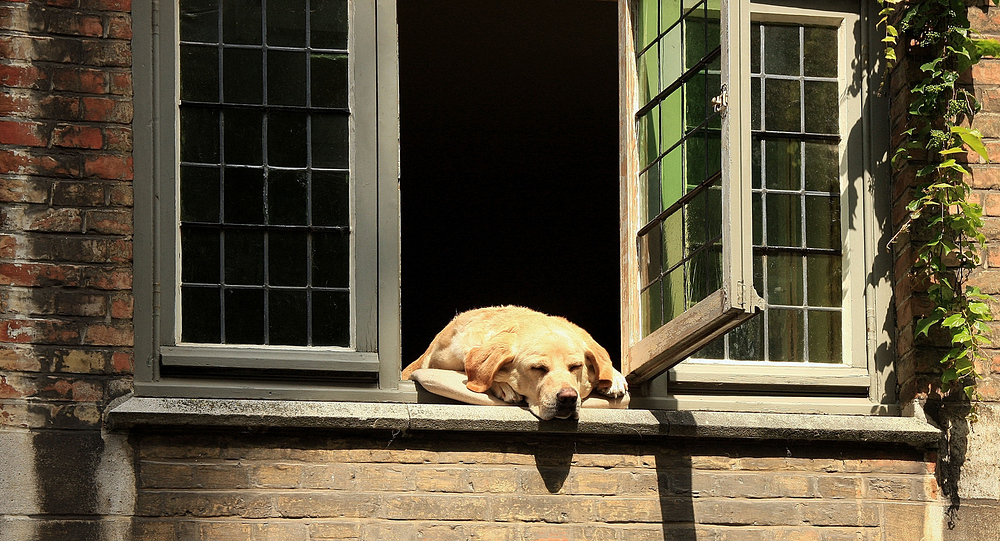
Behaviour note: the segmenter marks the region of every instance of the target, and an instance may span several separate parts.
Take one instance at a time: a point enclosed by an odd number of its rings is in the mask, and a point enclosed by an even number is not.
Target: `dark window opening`
[[[398,5],[400,80],[402,268],[402,359],[404,366],[421,355],[435,334],[459,311],[491,305],[515,304],[566,317],[585,328],[617,359],[620,348],[617,4],[592,0],[526,0],[478,2],[463,0],[402,0]]]

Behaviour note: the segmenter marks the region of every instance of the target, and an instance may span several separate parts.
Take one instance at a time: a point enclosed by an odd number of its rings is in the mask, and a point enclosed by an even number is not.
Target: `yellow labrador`
[[[613,367],[608,352],[583,329],[561,317],[550,316],[524,307],[504,306],[471,310],[458,315],[435,337],[424,354],[402,372],[403,379],[408,379],[415,370],[428,368],[458,371],[466,373],[468,390],[481,393],[490,392],[507,403],[526,402],[530,411],[541,419],[577,417],[581,402],[593,391],[610,398],[626,396],[627,384],[623,375]]]

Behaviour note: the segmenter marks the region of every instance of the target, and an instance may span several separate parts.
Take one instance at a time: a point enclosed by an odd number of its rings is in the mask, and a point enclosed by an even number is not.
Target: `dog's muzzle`
[[[578,393],[573,389],[568,387],[560,390],[556,396],[556,417],[561,418],[566,418],[576,413],[579,397]]]

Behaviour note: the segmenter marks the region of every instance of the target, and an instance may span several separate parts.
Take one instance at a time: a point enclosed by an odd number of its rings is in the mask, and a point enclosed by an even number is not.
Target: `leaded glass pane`
[[[640,167],[640,186],[646,220],[638,235],[641,276],[642,327],[644,335],[655,330],[720,287],[721,283],[721,137],[721,117],[710,101],[721,93],[719,6],[711,1],[645,0],[640,3],[636,50],[639,79],[640,110],[636,116]]]
[[[696,358],[760,361],[843,363],[842,297],[843,265],[841,230],[841,150],[837,28],[752,22],[750,38],[752,202],[755,288],[763,294],[766,310],[718,340],[725,354],[720,356],[717,342],[695,354]]]
[[[350,104],[349,7],[347,0],[180,0],[180,132],[181,340],[201,343],[350,346],[351,272]]]
[[[188,342],[219,342],[221,338],[221,325],[220,314],[221,308],[220,289],[216,287],[204,287],[184,286],[181,293],[182,319],[191,323],[183,328],[181,339]]]

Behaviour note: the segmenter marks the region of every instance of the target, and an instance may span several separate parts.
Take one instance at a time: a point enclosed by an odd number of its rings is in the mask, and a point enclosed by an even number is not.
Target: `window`
[[[136,302],[157,309],[137,314],[138,377],[137,392],[155,396],[281,396],[333,398],[326,390],[335,388],[340,399],[381,399],[398,395],[398,259],[379,259],[379,250],[397,253],[395,40],[394,7],[346,0],[180,0],[136,16],[151,21],[158,31],[137,34],[136,121],[154,126],[152,140],[137,137],[136,169],[149,175],[150,182],[137,182],[137,220],[145,220],[149,227],[137,229]]]
[[[859,412],[887,411],[890,398],[885,386],[887,352],[879,349],[878,324],[888,320],[885,265],[876,261],[876,247],[883,241],[877,215],[884,212],[871,187],[875,186],[872,149],[885,144],[871,134],[865,112],[879,106],[872,93],[863,45],[871,29],[864,27],[861,2],[840,2],[809,9],[762,3],[643,1],[633,3],[631,41],[624,50],[635,60],[623,111],[635,112],[623,120],[628,193],[622,217],[634,240],[623,246],[623,258],[632,263],[625,282],[630,379],[639,383],[677,365],[650,384],[644,404],[686,408],[732,408],[760,402],[745,395],[864,396],[846,407]],[[776,409],[802,407],[799,398],[774,400]],[[634,137],[637,153],[627,155],[629,137]]]
[[[756,396],[761,408],[826,409],[864,413],[892,411],[887,260],[882,233],[887,204],[877,196],[888,174],[875,173],[887,143],[872,123],[887,116],[875,94],[867,45],[873,24],[863,1],[840,0],[809,8],[742,0],[621,0],[620,37],[621,366],[635,385],[634,406],[675,408],[747,408],[732,396]],[[181,0],[175,3],[136,6],[135,21],[151,20],[150,29],[136,31],[136,124],[152,130],[136,130],[136,393],[148,396],[223,397],[414,401],[413,385],[400,380],[400,187],[396,17],[395,4],[336,0]],[[520,140],[543,161],[552,158],[527,136],[553,111],[587,110],[587,100],[552,94],[531,110],[532,121],[488,137]],[[546,237],[575,234],[556,213],[502,210],[511,223],[532,213],[554,226]],[[587,137],[586,121],[567,130],[577,147],[605,139]],[[560,200],[582,193],[580,182],[550,187]],[[523,253],[519,262],[544,265],[542,249]],[[454,138],[464,144],[490,143],[467,130]],[[585,38],[565,31],[549,39],[574,44]],[[476,155],[499,159],[513,160],[488,148]],[[615,326],[613,308],[595,310]],[[446,102],[423,113],[442,116]]]

